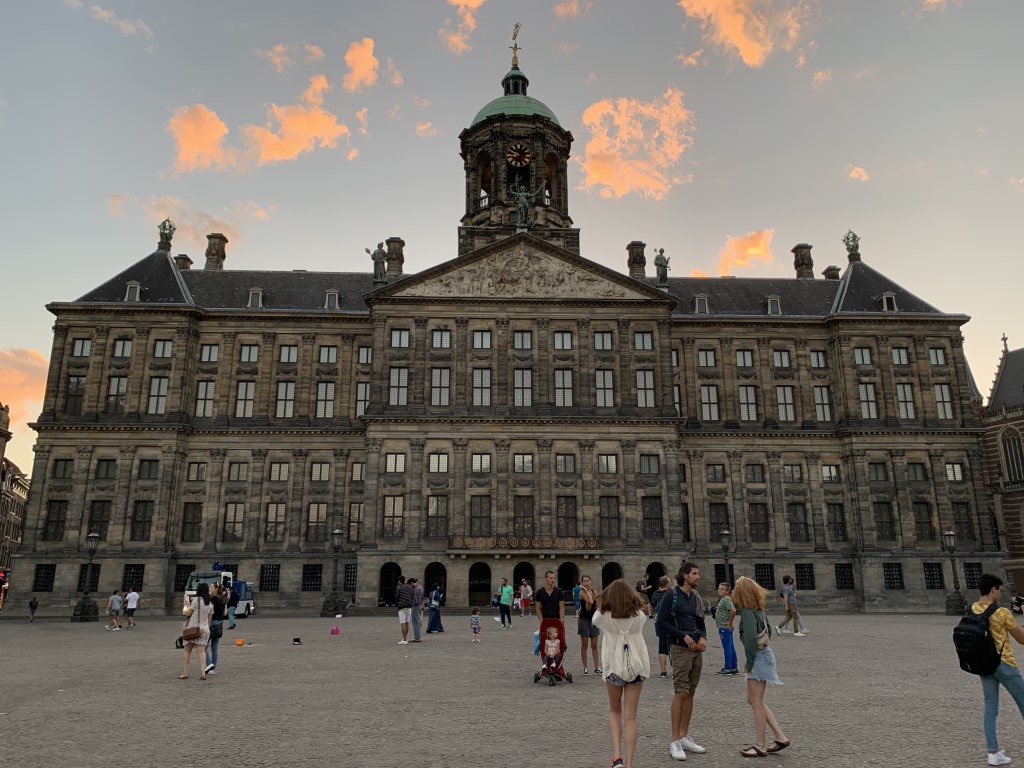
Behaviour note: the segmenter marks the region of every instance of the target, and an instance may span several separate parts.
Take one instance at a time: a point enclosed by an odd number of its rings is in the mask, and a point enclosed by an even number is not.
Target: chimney
[[[627,246],[628,259],[627,264],[629,272],[629,277],[637,279],[643,279],[647,276],[645,270],[646,264],[645,251],[646,243],[639,241],[631,241]]]
[[[813,246],[804,242],[793,247],[791,251],[794,255],[794,266],[797,279],[814,279],[813,268],[813,260],[811,256],[811,250]]]
[[[180,271],[189,270],[193,262],[187,254],[179,254],[174,257],[175,264]]]
[[[402,275],[404,262],[404,250],[405,241],[399,237],[393,236],[386,239],[387,253],[387,265],[386,278],[390,279]]]
[[[229,240],[222,233],[212,233],[207,235],[208,245],[205,253],[206,259],[205,270],[223,270],[226,256],[226,251],[225,247]]]
[[[840,267],[832,265],[827,267],[826,267],[822,274],[826,280],[840,280]]]

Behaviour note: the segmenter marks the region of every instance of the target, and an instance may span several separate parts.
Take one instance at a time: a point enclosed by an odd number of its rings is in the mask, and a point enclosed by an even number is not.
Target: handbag
[[[221,623],[210,623],[210,635],[211,639],[220,639],[223,635],[223,627]]]
[[[198,616],[196,626],[188,626],[188,619],[181,635],[182,639],[187,642],[197,640],[201,637],[201,631],[198,622]],[[189,621],[193,612],[199,609],[199,600],[197,597],[197,609],[192,609],[190,604],[182,611],[187,610],[189,615]]]
[[[770,638],[770,632],[766,618],[760,613],[757,617],[758,634],[757,632],[757,650],[763,650],[769,646]]]

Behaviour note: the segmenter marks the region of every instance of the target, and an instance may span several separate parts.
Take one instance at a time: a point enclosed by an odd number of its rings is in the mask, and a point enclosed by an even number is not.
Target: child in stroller
[[[564,670],[562,663],[566,647],[563,624],[557,619],[545,619],[541,626],[542,639],[540,645],[542,660],[542,666],[541,671],[534,674],[534,683],[538,682],[543,678],[547,678],[549,686],[554,686],[558,680],[564,680],[572,684],[572,675]]]

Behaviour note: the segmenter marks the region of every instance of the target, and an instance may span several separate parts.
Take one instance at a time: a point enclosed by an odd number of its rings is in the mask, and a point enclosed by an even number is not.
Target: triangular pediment
[[[653,299],[668,300],[666,294],[614,271],[526,235],[518,235],[416,275],[411,275],[399,283],[379,291],[376,297],[405,298],[450,298],[503,300],[648,301]]]

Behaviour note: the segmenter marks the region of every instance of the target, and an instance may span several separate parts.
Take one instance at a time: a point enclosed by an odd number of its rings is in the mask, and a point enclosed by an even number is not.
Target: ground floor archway
[[[608,562],[602,567],[601,576],[601,588],[603,589],[616,580],[623,577],[623,570],[621,565],[616,562]]]
[[[524,579],[528,582],[532,589],[537,589],[536,578],[536,572],[534,567],[531,563],[523,561],[517,564],[513,571],[513,579],[512,584],[518,593]]]
[[[378,593],[378,606],[390,606],[395,604],[395,591],[397,587],[398,579],[402,574],[401,567],[396,563],[392,562],[388,562],[381,566]]]
[[[427,595],[437,586],[443,594],[447,591],[446,580],[447,582],[447,569],[441,562],[433,562],[428,564],[424,571],[424,581],[423,585]],[[444,597],[442,596],[442,605],[444,605]]]
[[[480,607],[490,605],[491,593],[491,569],[486,563],[478,562],[470,566],[468,577],[468,605]]]
[[[570,562],[564,562],[559,567],[557,573],[557,586],[565,592],[570,593],[579,582],[579,571],[576,565]],[[570,595],[567,600],[567,602],[572,599]]]

